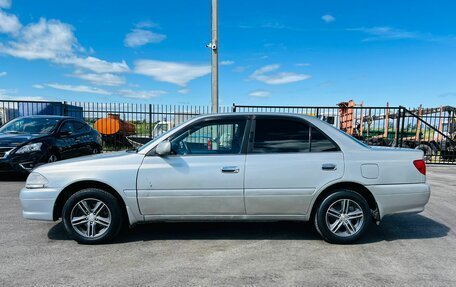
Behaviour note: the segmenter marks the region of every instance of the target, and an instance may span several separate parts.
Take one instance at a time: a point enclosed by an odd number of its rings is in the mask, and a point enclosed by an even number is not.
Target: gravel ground
[[[19,190],[24,184],[19,178],[12,181],[7,175],[0,183],[0,286],[57,286],[61,285],[110,286],[268,286],[272,285],[295,286],[456,286],[456,181],[456,167],[428,167],[428,180],[432,186],[431,200],[422,214],[389,216],[378,226],[372,226],[367,236],[358,244],[345,246],[333,245],[324,242],[309,223],[286,222],[266,223],[156,223],[139,226],[123,234],[112,244],[93,246],[80,245],[66,237],[62,224],[31,221],[22,219],[18,196]]]

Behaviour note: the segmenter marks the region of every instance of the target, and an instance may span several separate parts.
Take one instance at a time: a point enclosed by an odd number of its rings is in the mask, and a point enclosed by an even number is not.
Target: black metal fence
[[[444,164],[456,164],[456,108],[449,106],[434,108],[428,108],[408,109],[402,106],[396,107],[373,107],[353,106],[342,104],[336,107],[288,106],[255,106],[233,105],[233,112],[274,112],[303,114],[317,117],[327,122],[370,145],[379,146],[402,147],[420,149],[424,151],[427,163]]]
[[[221,107],[221,112],[275,112],[303,114],[317,117],[354,136],[370,145],[417,148],[424,150],[428,163],[456,164],[456,108],[447,106],[435,108],[424,108],[408,109],[404,107],[366,107],[342,104],[330,107],[294,106],[249,106],[233,104],[233,107]],[[209,106],[136,104],[128,103],[56,102],[18,101],[0,101],[0,126],[17,117],[32,115],[64,115],[83,119],[95,129],[99,131],[103,138],[103,150],[108,151],[125,149],[138,146],[165,131],[197,115],[210,113]]]

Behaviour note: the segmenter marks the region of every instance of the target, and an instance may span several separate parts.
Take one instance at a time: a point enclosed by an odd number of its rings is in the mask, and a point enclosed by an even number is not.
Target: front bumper
[[[11,154],[6,157],[0,158],[0,173],[15,172],[30,172],[37,164],[41,163],[45,159],[45,155],[41,152],[32,152],[34,153],[22,154]]]
[[[24,218],[29,219],[38,220],[53,221],[53,213],[54,205],[59,193],[61,192],[61,189],[53,188],[49,188],[31,189],[23,188],[20,192],[20,199],[22,207],[22,213]]]
[[[380,217],[387,215],[398,213],[418,213],[424,210],[425,205],[428,203],[430,196],[430,185],[425,183],[421,183],[417,184],[400,184],[367,186],[374,196],[376,200],[379,209]]]

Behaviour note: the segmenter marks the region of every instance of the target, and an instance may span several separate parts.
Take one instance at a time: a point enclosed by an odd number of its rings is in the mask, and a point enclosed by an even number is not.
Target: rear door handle
[[[337,168],[336,164],[326,163],[322,165],[322,170],[336,170]]]
[[[221,170],[222,173],[239,173],[240,170],[239,167],[235,166],[224,166],[226,167],[222,167]]]

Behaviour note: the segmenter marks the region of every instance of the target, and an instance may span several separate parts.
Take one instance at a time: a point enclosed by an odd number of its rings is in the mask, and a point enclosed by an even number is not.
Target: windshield
[[[56,118],[20,118],[15,120],[11,121],[0,128],[0,133],[23,134],[50,134],[55,128],[60,119]]]
[[[371,148],[370,146],[363,142],[357,139],[351,135],[338,128],[337,128],[331,124],[326,121],[321,120],[321,122],[322,122],[327,125],[336,130],[351,140],[360,145],[367,148]]]

